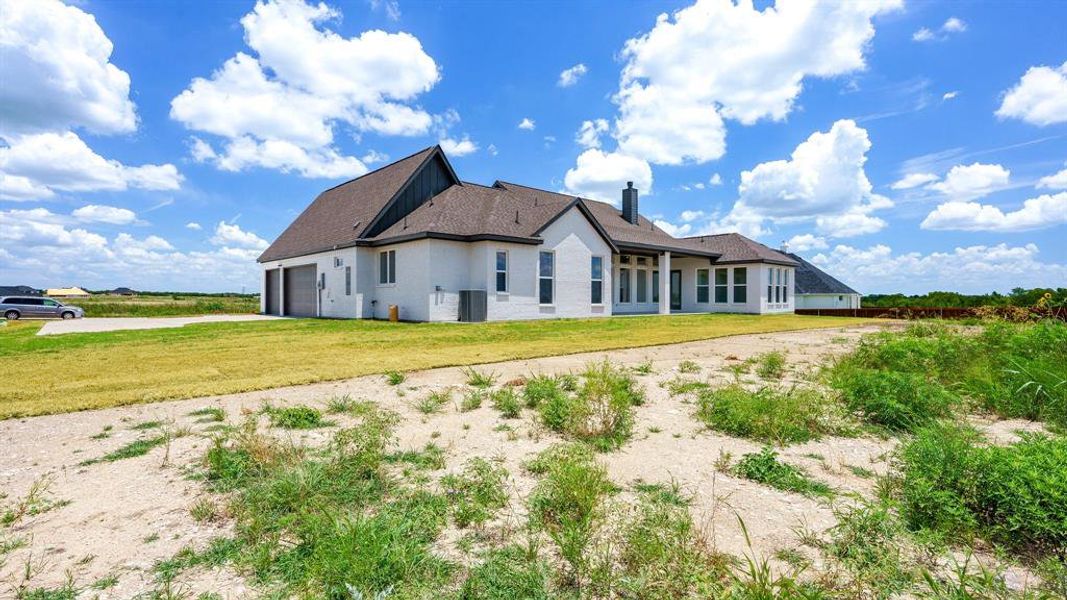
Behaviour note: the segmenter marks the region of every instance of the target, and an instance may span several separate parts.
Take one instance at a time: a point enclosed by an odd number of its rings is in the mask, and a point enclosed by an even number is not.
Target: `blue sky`
[[[0,6],[0,283],[209,291],[257,288],[255,257],[321,190],[440,141],[463,179],[483,183],[501,179],[613,201],[627,179],[638,182],[642,211],[681,236],[737,230],[775,247],[784,242],[865,293],[996,290],[1067,283],[1067,4],[872,1],[861,3],[585,3],[283,2],[12,2]]]

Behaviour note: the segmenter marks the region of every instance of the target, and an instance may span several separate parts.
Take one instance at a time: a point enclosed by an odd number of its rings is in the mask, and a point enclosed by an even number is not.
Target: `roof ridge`
[[[439,144],[434,144],[409,155],[389,163],[351,179],[335,185],[322,191],[319,196],[335,189],[364,178],[394,166],[409,159],[413,158],[421,154],[439,147]]]
[[[508,186],[512,186],[537,191],[573,198],[583,198],[579,196],[564,193],[527,185],[510,182],[498,179],[494,182]]]

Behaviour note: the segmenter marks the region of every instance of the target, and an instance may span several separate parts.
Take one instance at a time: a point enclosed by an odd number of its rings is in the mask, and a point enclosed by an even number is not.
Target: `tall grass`
[[[562,388],[542,382],[536,396],[540,418],[547,427],[576,439],[588,442],[602,451],[617,449],[628,440],[632,433],[634,417],[632,408],[644,403],[644,393],[630,372],[607,361],[590,363],[581,374],[576,394],[565,393]]]
[[[808,388],[792,388],[787,390],[765,387],[752,392],[736,384],[724,387],[699,391],[697,417],[710,428],[732,435],[780,445],[817,439],[823,435],[843,430],[843,418],[836,404],[819,391]]]

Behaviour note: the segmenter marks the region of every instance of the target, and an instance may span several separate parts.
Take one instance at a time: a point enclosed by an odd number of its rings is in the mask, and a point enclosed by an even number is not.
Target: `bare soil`
[[[215,536],[227,534],[225,522],[199,524],[189,510],[205,494],[202,485],[189,476],[197,471],[210,441],[209,426],[188,413],[204,407],[221,407],[233,424],[268,401],[277,406],[305,404],[325,409],[328,398],[345,394],[374,401],[402,415],[397,449],[420,448],[431,441],[445,449],[449,471],[459,469],[469,457],[501,458],[510,473],[511,515],[517,521],[524,499],[536,482],[520,464],[560,439],[537,424],[529,410],[520,419],[504,420],[487,404],[471,412],[459,412],[458,405],[466,388],[462,369],[450,368],[408,373],[405,383],[391,387],[381,376],[239,394],[38,417],[0,421],[0,488],[7,496],[0,504],[9,505],[23,498],[35,481],[50,480],[47,497],[58,505],[0,531],[0,541],[24,538],[27,545],[9,553],[0,568],[0,598],[22,583],[27,563],[31,565],[33,587],[57,586],[71,576],[80,588],[110,575],[118,578],[117,585],[83,597],[129,598],[154,588],[153,565],[189,545],[200,548]],[[771,349],[787,353],[787,382],[807,379],[824,361],[851,348],[868,327],[748,335],[666,346],[507,362],[477,367],[497,374],[500,383],[534,373],[578,372],[587,362],[605,359],[633,367],[650,360],[654,373],[639,377],[649,400],[638,408],[634,438],[620,451],[599,455],[614,482],[627,490],[636,482],[676,482],[694,498],[692,512],[717,550],[739,555],[749,551],[737,519],[746,523],[755,552],[769,556],[779,549],[798,547],[797,530],[823,531],[835,522],[827,502],[780,491],[718,471],[714,463],[724,454],[739,456],[759,449],[760,444],[711,432],[691,416],[695,408],[684,396],[672,397],[660,384],[678,376],[723,383],[735,377],[726,368]],[[895,441],[871,437],[829,438],[781,449],[781,458],[840,491],[871,495],[875,482],[867,473],[885,474]],[[173,431],[185,428],[191,432],[140,457],[82,465],[151,432],[130,429],[144,421],[164,421]],[[256,593],[239,574],[225,569],[184,573],[178,580],[192,594],[210,590],[228,598],[252,597]],[[418,413],[413,403],[435,389],[452,388],[454,404],[431,416]],[[273,435],[315,445],[330,437],[335,427],[301,432],[274,429]],[[466,560],[453,544],[456,532],[446,532],[438,547],[452,558]],[[1024,423],[1001,422],[989,425],[1000,438],[1028,425]],[[701,366],[697,374],[680,374],[676,368],[685,359]],[[350,423],[347,416],[329,415],[338,427]],[[110,436],[92,439],[110,426]]]

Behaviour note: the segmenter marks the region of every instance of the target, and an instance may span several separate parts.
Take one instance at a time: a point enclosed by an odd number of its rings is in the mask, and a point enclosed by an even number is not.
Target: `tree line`
[[[863,307],[880,308],[911,307],[951,307],[970,308],[984,306],[1009,306],[1030,307],[1038,305],[1048,293],[1049,297],[1045,301],[1049,307],[1067,306],[1067,288],[1014,288],[1007,295],[995,291],[988,294],[963,294],[955,292],[937,291],[919,295],[889,294],[873,294],[864,296],[862,302]]]

